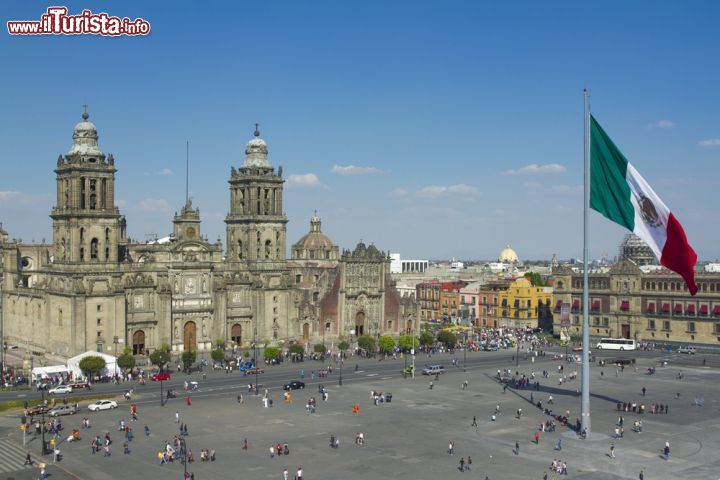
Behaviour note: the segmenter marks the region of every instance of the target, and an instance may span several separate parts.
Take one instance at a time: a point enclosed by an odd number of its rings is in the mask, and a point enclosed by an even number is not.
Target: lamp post
[[[186,441],[184,438],[178,438],[179,442],[182,446],[183,450],[183,457],[184,475],[184,479],[188,479],[187,467],[187,463],[188,451]]]
[[[160,406],[164,406],[165,402],[164,401],[163,382],[164,368],[164,362],[160,362],[160,370],[158,374],[160,381]]]
[[[465,331],[464,334],[465,342],[463,352],[463,372],[467,372],[466,365],[466,357],[468,345],[467,338],[467,331]]]
[[[119,342],[119,338],[118,336],[114,336],[113,338],[114,350],[114,354],[117,359],[117,346]]]
[[[46,453],[45,430],[45,410],[43,407],[41,417],[42,420],[41,429],[42,438],[41,453],[44,456]],[[43,406],[46,406],[45,401],[44,394],[45,396],[45,391],[41,389],[42,402]]]
[[[341,386],[342,386],[342,367],[344,362],[344,358],[341,351],[340,358],[340,368],[338,385]]]
[[[257,343],[256,339],[257,329],[254,325],[253,332],[253,347],[255,378],[255,395],[258,395],[258,368],[257,347]]]

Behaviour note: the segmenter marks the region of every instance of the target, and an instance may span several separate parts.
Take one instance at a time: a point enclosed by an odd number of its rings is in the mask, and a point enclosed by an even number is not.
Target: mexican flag
[[[697,255],[689,244],[682,226],[672,213],[639,173],[628,161],[595,119],[590,115],[590,152],[591,174],[590,207],[609,219],[633,232],[649,245],[662,265],[682,276],[686,283],[691,294],[695,295],[697,288],[694,278],[694,267],[697,261]]]

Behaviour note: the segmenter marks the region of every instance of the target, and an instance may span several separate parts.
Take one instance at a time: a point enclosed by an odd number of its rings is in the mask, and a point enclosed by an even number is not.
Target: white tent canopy
[[[34,382],[38,377],[43,378],[54,377],[60,375],[64,375],[69,374],[70,370],[67,366],[63,365],[58,365],[54,366],[50,366],[38,367],[32,369],[31,373],[31,377]]]
[[[80,369],[79,365],[82,359],[91,356],[98,356],[103,358],[106,362],[106,368],[98,374],[102,376],[109,375],[122,374],[121,369],[117,366],[116,357],[96,351],[88,351],[71,358],[67,360],[67,369],[72,372],[74,378],[82,377],[86,374]]]

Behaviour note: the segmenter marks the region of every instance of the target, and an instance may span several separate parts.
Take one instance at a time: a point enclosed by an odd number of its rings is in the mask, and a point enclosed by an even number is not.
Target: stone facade
[[[2,329],[5,340],[25,347],[38,354],[67,358],[90,349],[118,354],[126,344],[137,354],[145,354],[167,342],[176,353],[189,349],[207,352],[217,339],[246,347],[252,342],[279,341],[318,338],[321,331],[316,324],[332,312],[321,307],[329,294],[346,295],[333,288],[338,278],[354,292],[374,299],[350,308],[343,299],[343,314],[330,319],[329,338],[347,335],[345,316],[365,311],[383,332],[399,333],[400,319],[417,329],[413,308],[400,308],[388,276],[386,258],[373,258],[372,268],[350,267],[351,257],[340,259],[338,249],[329,240],[298,249],[298,258],[286,261],[286,216],[283,210],[283,187],[282,166],[276,169],[269,164],[267,146],[257,132],[247,145],[244,165],[230,172],[230,206],[226,221],[226,247],[219,241],[211,243],[202,235],[200,212],[189,199],[173,220],[173,235],[147,243],[133,243],[126,236],[126,221],[115,204],[114,191],[116,169],[113,155],[105,155],[99,148],[97,130],[85,113],[73,132],[73,144],[68,154],[58,158],[56,171],[57,187],[56,205],[52,210],[53,244],[26,244],[9,240],[6,231],[0,231]],[[320,226],[319,217],[312,218],[310,236],[316,239]]]
[[[632,338],[639,341],[702,344],[720,349],[720,273],[696,273],[696,279],[699,289],[695,296],[691,296],[682,278],[667,269],[656,269],[645,272],[630,260],[622,260],[615,265],[606,273],[589,272],[589,307],[590,335],[594,337]],[[553,326],[555,335],[560,333],[560,306],[564,301],[571,305],[569,334],[578,336],[582,331],[582,272],[575,272],[568,267],[560,266],[553,270],[555,300]]]

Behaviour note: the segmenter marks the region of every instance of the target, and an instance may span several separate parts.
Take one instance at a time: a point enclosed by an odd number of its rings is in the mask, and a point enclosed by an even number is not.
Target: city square
[[[541,422],[551,418],[529,403],[530,394],[558,414],[569,410],[572,422],[579,412],[578,379],[558,386],[557,365],[563,365],[566,375],[580,366],[553,359],[553,349],[532,363],[521,353],[518,371],[527,375],[535,372],[541,390],[508,388],[505,393],[496,378],[497,369],[515,369],[513,350],[494,352],[467,352],[467,372],[463,372],[463,353],[416,356],[418,365],[440,363],[448,370],[439,380],[426,376],[402,378],[404,359],[347,359],[340,387],[338,367],[328,377],[311,379],[311,372],[325,365],[314,361],[270,367],[260,377],[260,396],[248,395],[247,386],[255,377],[238,374],[210,373],[204,382],[200,376],[179,374],[167,383],[181,394],[161,408],[157,383],[134,387],[138,397],[129,402],[119,399],[119,409],[91,414],[84,407],[78,415],[62,417],[66,432],[78,427],[82,441],[59,446],[63,459],[54,467],[50,456],[45,457],[53,477],[98,479],[148,475],[158,478],[183,478],[182,461],[159,466],[155,454],[178,434],[175,411],[188,426],[187,444],[197,460],[187,467],[198,478],[281,478],[285,467],[292,477],[301,465],[307,478],[436,478],[454,474],[493,479],[555,478],[548,468],[554,458],[567,462],[569,478],[614,480],[636,478],[642,469],[646,478],[717,479],[718,461],[711,455],[720,442],[720,404],[716,390],[720,364],[712,355],[703,367],[700,358],[637,351],[637,371],[630,365],[617,374],[615,365],[592,366],[592,405],[593,435],[584,441],[570,428],[559,426],[554,433],[541,432],[536,446],[533,437]],[[668,415],[617,412],[616,401],[669,405]],[[293,391],[291,404],[284,403],[279,384],[299,377],[299,370],[304,368],[306,389]],[[111,456],[90,453],[90,439],[107,431],[113,439]],[[13,443],[22,443],[17,414],[5,414],[1,420]],[[122,418],[136,431],[129,456],[122,453],[123,433],[116,431]],[[182,380],[195,378],[201,384],[200,391],[190,393],[192,405],[186,403]],[[269,446],[287,442],[291,454],[270,459]],[[34,478],[37,468],[0,475],[0,478]],[[619,416],[623,415],[626,429],[622,439],[611,438]],[[369,392],[392,393],[391,401],[374,405]],[[199,462],[200,449],[216,450],[217,461]],[[472,457],[472,472],[459,473],[458,459]],[[274,406],[262,408],[263,385],[267,385]],[[318,400],[317,412],[310,415],[304,405],[311,396]],[[39,438],[31,437],[27,448],[38,458]],[[132,423],[128,409],[131,402],[138,406],[139,420]],[[327,401],[321,401],[317,386],[324,383],[330,393]],[[669,460],[664,460],[661,450],[668,440],[673,451]],[[639,417],[643,423],[642,433],[633,433],[631,425]],[[331,434],[340,440],[338,449],[328,447]],[[355,434],[362,431],[366,444],[355,445]],[[609,444],[615,443],[617,459],[609,459]],[[91,419],[91,429],[80,427],[82,416]],[[447,453],[449,441],[456,445],[453,455]],[[358,415],[351,412],[355,402],[361,407]],[[494,422],[491,418],[498,404],[501,409]],[[521,448],[518,456],[513,453],[516,440]],[[646,374],[649,367],[657,367],[655,375]],[[149,437],[143,433],[144,424],[151,428]],[[248,440],[248,450],[242,450],[243,439]],[[542,378],[541,371],[547,370],[550,378]],[[517,409],[523,409],[521,419],[516,418]],[[237,395],[243,393],[243,404],[238,403]],[[469,383],[466,390],[461,385],[466,378]],[[546,404],[552,394],[554,405]],[[555,449],[562,438],[562,450]]]

